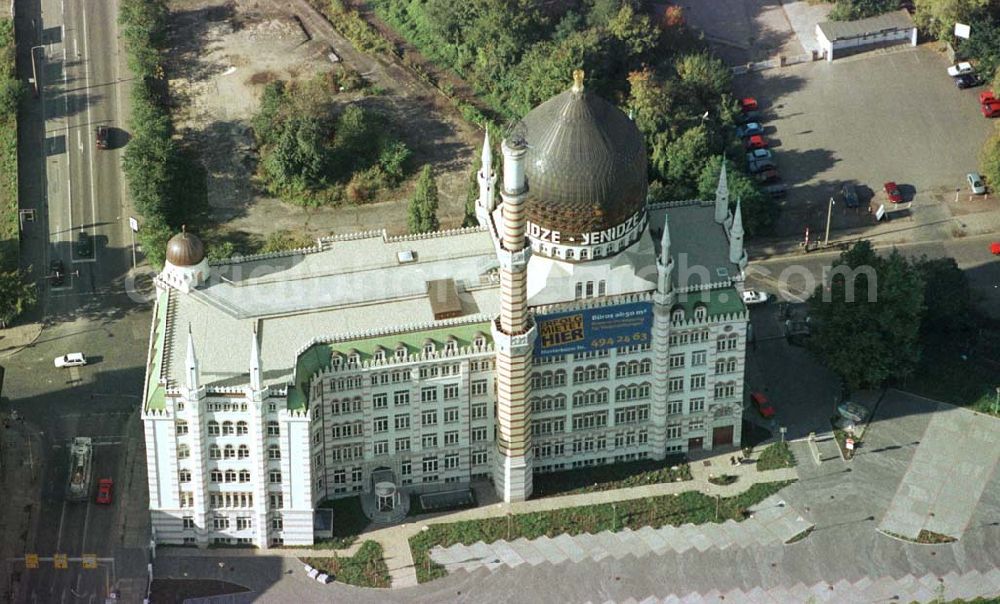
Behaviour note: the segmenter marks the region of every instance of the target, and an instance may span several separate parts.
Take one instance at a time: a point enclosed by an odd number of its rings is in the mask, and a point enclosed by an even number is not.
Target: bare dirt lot
[[[412,178],[396,190],[382,195],[379,201],[359,206],[344,204],[336,207],[302,208],[270,197],[252,184],[256,158],[250,123],[265,85],[272,80],[304,80],[335,68],[335,61],[356,70],[383,93],[362,99],[360,92],[342,92],[343,102],[359,102],[383,109],[403,127],[401,136],[413,152],[414,167],[429,163],[434,169],[440,196],[439,218],[443,229],[461,225],[470,167],[482,134],[461,119],[442,96],[398,67],[359,53],[312,13],[295,13],[303,7],[295,2],[278,3],[267,0],[172,0],[168,64],[175,125],[183,140],[197,148],[208,171],[208,194],[213,220],[223,233],[234,238],[261,237],[280,229],[313,236],[380,228],[399,233],[406,230],[406,201],[412,188]]]

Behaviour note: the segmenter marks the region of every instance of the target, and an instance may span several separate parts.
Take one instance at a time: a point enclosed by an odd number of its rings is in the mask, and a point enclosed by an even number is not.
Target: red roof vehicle
[[[753,97],[743,97],[740,102],[740,107],[741,111],[745,113],[758,110],[758,105],[757,100]]]
[[[988,118],[996,117],[1000,117],[1000,100],[996,100],[994,101],[981,104],[981,111],[984,116]]]
[[[750,397],[752,403],[761,415],[763,417],[767,419],[774,417],[775,413],[775,409],[764,394],[759,392],[753,392]]]
[[[983,91],[985,92],[980,92],[979,96],[979,100],[980,104],[984,104],[990,102],[1000,100],[996,98],[995,94],[991,91]]]
[[[96,499],[96,503],[99,504],[108,505],[112,503],[112,498],[113,480],[109,478],[104,478],[99,480],[98,485],[98,490]]]
[[[895,203],[899,203],[903,201],[903,198],[895,182],[892,181],[884,183],[884,190],[890,202]]]
[[[1000,255],[1000,242],[993,242],[990,246],[990,250],[993,255]]]
[[[744,143],[745,148],[749,150],[752,149],[763,149],[768,147],[768,143],[765,138],[761,135],[754,135],[749,137],[748,137]]]

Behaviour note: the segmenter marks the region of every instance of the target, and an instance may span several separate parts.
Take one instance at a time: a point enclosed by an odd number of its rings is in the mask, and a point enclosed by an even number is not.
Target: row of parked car
[[[758,102],[754,97],[745,97],[740,100],[740,124],[737,128],[737,134],[743,142],[749,172],[760,182],[766,185],[765,190],[774,197],[779,197],[785,193],[787,187],[779,182],[781,178],[774,160],[774,156],[768,141],[764,135],[764,127],[760,121],[761,117]]]
[[[983,84],[983,81],[969,62],[960,62],[947,68],[948,75],[952,77],[957,87],[963,89],[974,87]],[[988,118],[996,117],[1000,117],[1000,99],[998,99],[993,91],[980,92],[979,98],[980,108],[983,115]]]

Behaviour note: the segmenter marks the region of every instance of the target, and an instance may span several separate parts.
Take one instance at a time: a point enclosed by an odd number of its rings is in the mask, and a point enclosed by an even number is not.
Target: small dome
[[[195,266],[205,259],[204,246],[201,240],[196,236],[183,230],[182,232],[175,235],[167,243],[166,261],[175,266]]]
[[[583,89],[581,78],[574,87],[546,101],[529,112],[522,121],[528,146],[525,169],[529,188],[527,204],[527,219],[536,225],[562,233],[564,243],[569,243],[579,234],[616,227],[645,206],[647,189],[647,157],[643,136],[634,123],[614,105]]]

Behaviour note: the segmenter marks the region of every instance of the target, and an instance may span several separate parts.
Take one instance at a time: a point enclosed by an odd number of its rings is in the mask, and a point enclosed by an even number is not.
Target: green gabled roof
[[[406,347],[408,354],[420,354],[423,350],[424,342],[429,339],[433,341],[437,350],[443,349],[449,338],[454,338],[459,348],[471,346],[477,332],[482,332],[489,343],[492,341],[489,322],[480,322],[437,329],[418,331],[314,345],[301,354],[297,360],[295,374],[296,384],[288,389],[287,407],[291,410],[298,410],[306,408],[306,394],[309,390],[310,379],[319,370],[329,368],[332,354],[337,352],[346,356],[352,349],[358,353],[362,362],[370,361],[379,347],[385,348],[390,357],[401,342]]]
[[[159,377],[161,372],[165,342],[166,323],[169,295],[168,291],[160,291],[156,299],[154,323],[152,338],[152,344],[153,348],[150,352],[149,364],[147,368],[145,389],[146,397],[145,405],[148,410],[165,410],[165,389],[159,382]]]
[[[691,316],[696,306],[703,305],[707,307],[709,317],[744,312],[746,308],[738,291],[733,287],[725,287],[725,288],[705,290],[680,294],[674,307],[681,306],[685,311],[685,316]]]

